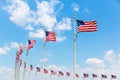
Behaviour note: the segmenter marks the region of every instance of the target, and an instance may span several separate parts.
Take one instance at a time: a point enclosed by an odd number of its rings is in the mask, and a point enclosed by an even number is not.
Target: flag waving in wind
[[[51,70],[51,75],[56,75],[58,73],[55,71]]]
[[[85,21],[77,20],[78,28],[78,32],[92,32],[97,31],[97,22],[95,20],[91,21]]]
[[[28,40],[28,50],[32,48],[33,48],[33,47],[36,42],[36,40]]]
[[[56,36],[55,32],[51,31],[46,31],[46,37],[45,42],[52,41],[56,42]]]

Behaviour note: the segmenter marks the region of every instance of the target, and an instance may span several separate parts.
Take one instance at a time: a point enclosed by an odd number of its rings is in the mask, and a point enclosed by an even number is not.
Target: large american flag
[[[78,30],[78,32],[92,32],[97,31],[97,24],[96,20],[88,21],[77,20]]]
[[[56,41],[56,36],[55,32],[51,31],[46,31],[46,37],[45,42],[52,41],[56,42],[54,41]]]

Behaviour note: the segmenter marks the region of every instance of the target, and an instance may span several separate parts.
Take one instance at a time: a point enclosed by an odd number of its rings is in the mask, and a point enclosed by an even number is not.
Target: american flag
[[[56,36],[55,32],[51,31],[46,31],[46,38],[45,42],[52,41],[56,42]]]
[[[102,75],[102,78],[107,78],[107,76],[106,75]]]
[[[46,73],[47,75],[48,71],[47,69],[46,69],[44,69],[44,73]]]
[[[20,46],[20,55],[21,55],[24,49],[24,46]]]
[[[60,71],[59,72],[59,76],[64,76],[64,73]]]
[[[95,20],[91,21],[85,21],[77,20],[78,28],[78,32],[92,32],[97,31],[97,22]]]
[[[70,76],[70,72],[66,72],[66,75],[69,76]]]
[[[97,75],[96,74],[92,74],[93,78],[97,78]]]
[[[51,75],[56,75],[58,73],[55,71],[51,70]]]
[[[89,75],[84,73],[84,78],[85,78],[89,77]]]
[[[79,78],[79,74],[76,73],[76,77]]]
[[[33,70],[33,65],[30,65],[30,70]]]
[[[38,66],[36,69],[37,72],[40,72],[40,68]]]
[[[32,48],[33,48],[33,47],[36,42],[36,40],[28,40],[28,50]]]
[[[118,77],[115,75],[111,75],[112,80],[113,79],[116,79]]]

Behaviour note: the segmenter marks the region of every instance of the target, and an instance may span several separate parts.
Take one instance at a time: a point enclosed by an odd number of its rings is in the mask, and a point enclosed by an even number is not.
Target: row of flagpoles
[[[24,50],[24,46],[22,45],[20,45],[20,49],[18,50],[16,54],[15,65],[15,70],[14,79],[16,80],[20,80],[20,67],[22,63],[22,59],[21,61],[20,57]],[[36,44],[36,40],[28,40],[28,44],[26,52],[26,60],[24,64],[23,78],[23,80],[26,80],[26,74],[28,71],[27,64],[28,66],[28,52],[32,47],[33,49],[35,42]],[[55,43],[56,39],[56,34],[52,31],[45,31],[45,36],[43,50],[43,54],[42,55],[44,60],[45,50],[45,48],[46,42],[50,41],[54,41]],[[42,61],[42,70],[44,67],[44,61]],[[42,80],[44,80],[44,72],[42,75]]]
[[[78,33],[83,32],[92,32],[97,31],[97,24],[96,20],[88,21],[77,20],[76,17],[76,15],[74,15],[74,47],[73,51],[74,49],[73,55],[74,53],[73,59],[74,59],[73,63],[74,61],[73,66],[74,64],[73,73],[73,80],[76,80],[76,76],[77,78],[79,75],[75,73],[77,72],[76,67],[76,42]],[[20,47],[19,51],[17,51],[15,63],[15,73],[14,77],[15,75],[15,80],[20,80],[20,68],[22,61],[20,58],[20,56],[24,50],[24,46],[20,45]],[[55,32],[51,31],[49,31],[43,30],[45,31],[45,35],[43,48],[42,57],[43,60],[45,59],[45,55],[46,49],[45,51],[46,43],[46,42],[51,41],[57,42],[56,41],[56,36]],[[33,47],[36,42],[36,40],[28,40],[28,43],[26,53],[26,60],[24,64],[23,79],[24,80],[26,80],[26,74],[28,71],[28,53],[31,48],[33,48]],[[43,61],[42,62],[42,80],[44,80],[44,69],[45,71],[44,66],[44,61]],[[107,77],[106,75],[102,75],[102,78],[107,78]],[[116,78],[115,74],[114,76],[113,74],[111,79]],[[88,76],[86,77],[90,76],[87,74],[84,74],[84,78],[85,76],[86,75]],[[37,68],[38,72],[40,68],[38,66]],[[95,79],[95,76],[98,76],[95,74],[93,75]],[[78,29],[77,27],[78,25]],[[60,71],[59,72],[60,74]]]

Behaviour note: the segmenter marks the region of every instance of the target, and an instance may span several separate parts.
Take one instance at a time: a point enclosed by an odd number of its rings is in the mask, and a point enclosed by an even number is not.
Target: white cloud
[[[29,32],[28,36],[30,37],[37,38],[44,38],[45,37],[45,33],[44,30],[40,29],[36,30],[36,32]]]
[[[56,26],[56,30],[60,31],[63,30],[71,30],[71,19],[67,17],[68,18],[63,18],[62,21],[59,22]]]
[[[115,57],[116,57],[113,50],[111,50],[107,51],[107,53],[105,55],[105,60],[109,62],[110,63],[114,63]]]
[[[41,62],[47,62],[49,60],[46,58],[44,58],[39,61]]]
[[[75,12],[78,12],[79,10],[79,5],[75,3],[72,3],[71,7],[72,7]]]
[[[50,66],[49,64],[48,69],[52,70],[50,69],[57,71],[64,71],[62,72],[70,71],[70,69],[64,66],[51,65]]]
[[[58,38],[57,36],[57,41],[60,42],[64,41],[65,39],[66,41],[66,36],[61,37],[60,35]]]
[[[38,38],[43,38],[43,36],[40,31],[41,30],[37,29],[38,25],[41,27],[45,27],[47,31],[48,30],[59,30],[57,31],[66,30],[71,30],[71,19],[67,17],[62,19],[62,20],[58,22],[57,19],[57,15],[58,17],[57,13],[62,9],[64,4],[60,3],[60,1],[58,0],[41,1],[36,0],[36,10],[33,11],[25,0],[10,0],[9,3],[11,4],[6,5],[3,9],[7,11],[8,12],[10,16],[9,19],[14,23],[20,27],[21,27],[26,30],[30,30],[31,31],[27,34],[31,37]],[[58,5],[59,4],[61,5]]]
[[[10,52],[10,48],[6,46],[2,48],[0,48],[0,54],[6,54],[9,50]]]
[[[13,80],[14,78],[14,70],[10,68],[2,66],[0,66],[0,79],[3,80]]]
[[[19,44],[16,42],[11,42],[10,45],[11,48],[19,48]]]
[[[10,43],[4,44],[4,47],[0,48],[0,54],[7,54],[10,50],[11,52],[12,48],[17,49],[19,49],[19,44],[16,42],[12,42]]]
[[[52,30],[56,22],[57,22],[55,12],[54,10],[55,6],[58,2],[58,0],[51,0],[50,2],[46,1],[38,2],[37,0],[37,10],[36,14],[38,18],[36,20],[36,24],[41,24],[49,30]]]
[[[89,66],[93,68],[105,68],[106,66],[103,60],[102,60],[95,58],[91,58],[87,59],[85,63]]]
[[[30,9],[27,3],[23,0],[11,0],[10,3],[11,4],[3,8],[7,11],[8,11],[8,12],[10,15],[10,17],[9,17],[12,22],[20,26],[21,27],[23,27],[25,29],[30,29],[31,31],[31,28],[27,25],[34,22],[34,15],[33,17],[34,12],[30,10]]]

